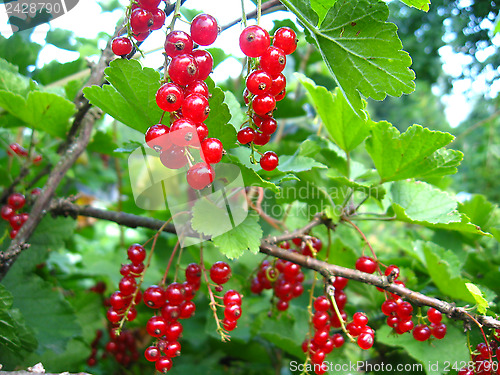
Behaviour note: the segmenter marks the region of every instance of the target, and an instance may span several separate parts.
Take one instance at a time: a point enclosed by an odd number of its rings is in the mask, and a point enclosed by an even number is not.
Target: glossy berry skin
[[[433,308],[430,308],[427,313],[427,316],[430,322],[436,324],[437,324],[441,323],[442,319],[442,313],[439,311]]]
[[[277,123],[275,119],[271,117],[267,117],[269,118],[264,119],[261,124],[259,128],[262,133],[271,135],[276,131],[277,127]]]
[[[391,265],[387,267],[384,273],[386,277],[387,276],[389,276],[394,270],[394,272],[395,275],[394,280],[398,278],[400,273],[400,271],[398,267],[394,265]]]
[[[313,314],[312,322],[315,328],[319,329],[323,328],[327,326],[330,320],[330,317],[328,313],[324,311],[316,311],[314,315]]]
[[[195,50],[192,54],[195,60],[198,67],[198,79],[203,81],[207,79],[213,68],[213,57],[208,51],[204,50]]]
[[[253,25],[255,26],[249,26],[242,31],[239,38],[239,42],[240,48],[245,55],[254,58],[262,56],[270,45],[270,37],[267,31],[259,26]]]
[[[190,145],[197,143],[197,132],[195,123],[190,119],[182,117],[176,120],[172,125],[170,129],[170,138],[173,144],[182,147]]]
[[[359,258],[358,259],[355,266],[357,270],[367,273],[372,274],[376,271],[377,267],[377,263],[371,258],[366,256],[363,256]]]
[[[180,54],[182,55],[175,56],[170,63],[168,69],[168,74],[172,81],[178,84],[178,85],[185,86],[193,82],[198,79],[198,68],[195,60],[192,55],[184,54]]]
[[[125,56],[131,53],[133,49],[133,45],[129,38],[125,37],[117,37],[113,39],[112,44],[112,50],[115,55],[120,56]]]
[[[235,320],[229,320],[225,318],[224,320],[223,318],[222,324],[224,329],[229,332],[229,331],[233,331],[236,327],[237,325],[237,321]]]
[[[151,285],[144,291],[143,296],[144,303],[149,307],[155,309],[159,309],[165,304],[166,300],[164,289],[159,286]]]
[[[180,109],[184,101],[184,95],[183,91],[181,87],[174,83],[164,83],[158,90],[156,94],[156,102],[159,108],[163,110],[168,112],[172,112]]]
[[[241,294],[234,290],[228,290],[224,295],[223,300],[223,304],[226,306],[233,304],[241,305],[242,301]]]
[[[165,22],[166,16],[163,10],[159,9],[156,9],[151,11],[153,18],[153,25],[149,28],[152,30],[158,30],[162,28]]]
[[[169,33],[166,37],[165,43],[164,45],[165,51],[168,56],[173,57],[183,54],[191,54],[193,47],[193,40],[188,34],[183,31],[176,30]]]
[[[323,295],[315,299],[314,304],[314,309],[317,311],[327,311],[330,309],[331,305],[327,297]]]
[[[277,77],[284,69],[286,65],[286,56],[282,50],[278,48],[274,47],[269,47],[260,59],[260,64],[262,69],[266,72],[273,78]]]
[[[17,231],[21,228],[24,223],[22,216],[19,214],[15,214],[10,217],[9,222],[12,229]]]
[[[213,168],[209,164],[201,162],[203,163],[198,163],[189,168],[187,175],[187,181],[190,186],[195,190],[199,190],[203,189],[213,182],[215,175]]]
[[[374,342],[373,338],[370,334],[366,333],[363,333],[358,336],[357,343],[360,348],[364,350],[368,350],[369,349],[373,346],[373,342]]]
[[[201,153],[200,155],[205,162],[212,164],[218,163],[221,161],[223,152],[223,146],[219,139],[213,138],[207,138],[201,142]]]
[[[279,161],[278,157],[275,152],[271,151],[266,151],[263,155],[260,160],[260,164],[261,168],[267,171],[271,171],[275,169],[278,165]]]
[[[254,97],[252,101],[252,107],[256,114],[263,116],[270,116],[274,110],[276,106],[276,101],[274,97],[269,94],[259,95]]]
[[[225,262],[219,261],[215,263],[214,263],[210,269],[210,277],[213,282],[220,285],[225,284],[230,278],[232,274],[230,266]]]
[[[239,131],[237,135],[238,142],[242,144],[247,144],[253,141],[255,137],[255,131],[253,128],[249,127],[245,127],[240,130]]]
[[[172,283],[166,288],[165,295],[170,305],[177,306],[179,305],[185,300],[184,295],[184,290],[180,284],[176,282]]]
[[[119,289],[121,293],[125,296],[129,296],[133,294],[137,286],[136,280],[132,277],[130,276],[126,276],[121,279],[121,280],[119,284]]]
[[[192,94],[185,98],[182,106],[182,110],[183,116],[192,120],[193,122],[198,123],[205,121],[208,117],[210,110],[208,100],[205,96],[197,94]]]
[[[204,82],[200,80],[196,80],[187,86],[184,90],[184,96],[186,97],[192,94],[196,94],[201,95],[207,98],[211,97],[210,96],[209,90],[207,84]]]
[[[426,325],[416,325],[412,333],[415,340],[420,341],[425,341],[429,339],[431,335],[431,329]]]
[[[15,211],[12,207],[8,205],[4,205],[1,209],[1,218],[7,221],[9,221],[12,216],[15,215]]]
[[[217,22],[213,16],[206,14],[199,14],[192,20],[190,29],[191,35],[194,41],[198,44],[202,46],[207,46],[213,43],[216,39],[219,31]]]
[[[160,337],[166,334],[167,328],[168,327],[167,323],[162,317],[154,316],[148,320],[148,321],[146,325],[146,329],[149,335],[153,337]]]
[[[12,155],[11,151],[14,152],[16,155],[24,157],[28,156],[28,151],[23,147],[17,143],[13,143],[9,145],[10,151],[8,149],[7,153],[9,156],[13,156]]]
[[[207,126],[203,123],[198,123],[196,129],[199,141],[201,142],[202,141],[208,136],[208,130]]]
[[[273,40],[273,46],[280,48],[287,55],[292,53],[296,50],[297,46],[297,38],[296,34],[294,30],[288,27],[282,27],[277,29],[274,35]]]
[[[12,240],[13,239],[17,236],[18,232],[18,230],[13,229],[9,232],[9,236]]]
[[[255,145],[259,145],[259,146],[267,144],[270,140],[271,135],[262,133],[263,132],[257,132],[256,131],[255,136],[253,141]]]
[[[159,4],[160,4],[161,0],[138,0],[138,6],[147,10],[149,10],[151,11],[157,8],[158,8]]]
[[[191,283],[200,281],[201,275],[201,267],[196,263],[192,263],[187,266],[187,267],[185,271],[186,280]]]
[[[286,87],[286,78],[281,72],[278,76],[272,79],[272,83],[271,88],[269,92],[272,95],[276,97],[277,95],[281,94]]]
[[[130,24],[134,33],[143,33],[149,31],[149,29],[153,24],[153,18],[152,13],[142,8],[138,8],[131,12],[130,19]]]
[[[181,350],[181,346],[178,341],[174,341],[167,344],[164,351],[167,356],[172,358],[180,355]]]
[[[144,248],[141,245],[137,244],[133,244],[128,248],[127,253],[128,257],[131,261],[133,264],[137,265],[141,263],[145,260],[146,256],[146,252]]]
[[[149,35],[151,32],[149,29],[148,31],[140,33],[134,33],[133,35],[136,40],[136,41],[141,42],[145,40]]]
[[[251,94],[258,95],[263,94],[268,92],[271,88],[272,84],[272,80],[270,76],[263,70],[259,69],[260,70],[255,70],[249,74],[246,80],[246,87]]]
[[[396,311],[396,315],[401,319],[407,319],[411,317],[413,310],[413,309],[412,305],[408,302],[405,301],[405,302],[400,303],[397,307]]]
[[[26,200],[24,195],[20,193],[13,193],[8,196],[7,203],[7,205],[11,207],[16,211],[17,211],[23,208],[25,204]]]
[[[442,323],[438,323],[440,324],[436,324],[432,329],[431,328],[432,334],[436,339],[443,339],[445,336],[447,331],[447,327],[446,324]]]
[[[224,315],[227,320],[238,320],[241,316],[242,313],[241,306],[237,304],[233,304],[228,306],[224,309]]]
[[[106,315],[108,320],[109,321],[112,323],[117,323],[121,320],[123,316],[121,315],[115,310],[111,308],[110,310],[109,308]]]
[[[160,350],[155,346],[151,346],[146,349],[144,354],[147,361],[154,362],[158,360],[161,356]]]
[[[161,124],[157,124],[150,127],[147,131],[145,135],[145,140],[148,146],[155,150],[155,151],[159,152],[163,150],[167,150],[171,145],[171,141],[169,136],[170,128],[165,125]]]
[[[185,166],[188,162],[186,154],[185,147],[173,146],[167,150],[161,152],[160,156],[160,160],[162,164],[166,167],[170,169],[179,169]]]
[[[275,96],[275,100],[278,101],[279,101],[283,100],[286,95],[286,91],[284,88],[284,90]]]
[[[384,315],[388,316],[395,312],[397,308],[397,305],[395,301],[391,300],[387,300],[382,303],[381,310]]]
[[[180,308],[180,312],[179,319],[187,319],[193,316],[196,310],[196,305],[191,301],[183,301],[179,307]]]
[[[367,322],[368,324],[368,319],[366,315],[364,313],[360,312],[356,312],[353,316],[353,323],[361,327],[366,326]]]
[[[155,367],[158,372],[165,374],[172,368],[173,364],[172,359],[167,356],[160,356],[155,362]]]

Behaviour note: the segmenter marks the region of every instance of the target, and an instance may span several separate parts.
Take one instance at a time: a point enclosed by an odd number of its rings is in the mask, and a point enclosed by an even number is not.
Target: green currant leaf
[[[479,288],[475,285],[471,283],[466,283],[465,285],[468,290],[473,297],[477,305],[478,312],[481,314],[486,314],[487,311],[489,306],[488,302],[483,296],[483,294]]]
[[[240,169],[244,182],[245,186],[249,187],[252,186],[257,186],[270,189],[275,192],[279,192],[279,187],[272,182],[265,180],[253,169],[248,165],[251,165],[249,161],[246,163],[242,163],[240,159],[233,155],[229,155],[225,156],[230,160],[231,163],[237,165]]]
[[[411,7],[413,7],[422,11],[428,12],[429,10],[429,6],[431,3],[431,1],[429,0],[399,0],[408,6]]]
[[[263,235],[263,231],[259,224],[259,217],[254,214],[249,214],[242,223],[231,230],[213,238],[212,241],[224,255],[230,259],[234,259],[239,257],[244,254],[245,250],[249,250],[256,255],[259,251],[260,241]]]
[[[143,68],[139,62],[135,60],[117,59],[111,62],[109,67],[105,69],[106,79],[111,83],[109,85],[85,87],[83,91],[85,96],[92,104],[97,106],[117,120],[130,127],[143,133],[151,126],[159,122],[163,112],[156,104],[155,94],[160,86],[160,75],[156,70],[149,68]]]
[[[340,89],[336,88],[334,92],[330,92],[324,87],[316,85],[312,80],[301,74],[295,73],[296,76],[302,84],[307,90],[312,99],[314,106],[322,121],[335,143],[345,152],[349,152],[361,143],[370,133],[370,126],[371,120],[362,118],[357,115],[349,105]],[[366,106],[366,102],[362,101],[362,111]]]
[[[437,229],[444,229],[489,236],[491,235],[482,231],[480,227],[470,222],[470,219],[464,214],[458,212],[457,209],[458,202],[449,194],[437,189],[426,183],[419,181],[399,181],[393,183],[390,190],[392,198],[392,210],[397,220],[429,227]],[[392,212],[388,212],[388,216],[392,216]]]
[[[21,95],[8,91],[0,90],[0,106],[12,115],[21,120],[28,126],[34,129],[42,131],[56,137],[64,137],[69,126],[69,120],[76,110],[74,104],[61,96],[51,93],[36,91],[30,91],[26,99]]]
[[[3,309],[9,309],[12,305],[13,298],[11,294],[4,286],[0,284],[0,310]]]
[[[378,100],[382,100],[388,95],[397,96],[414,91],[414,72],[409,69],[411,59],[407,52],[401,50],[402,46],[396,32],[397,26],[386,21],[389,14],[388,6],[384,2],[376,0],[339,0],[329,10],[320,26],[318,26],[318,17],[309,3],[302,0],[282,0],[283,4],[295,14],[310,34],[312,39],[317,46],[331,74],[345,96],[349,104],[360,117],[365,118],[360,94]]]
[[[380,176],[382,182],[415,178],[439,177],[456,173],[463,156],[460,151],[440,149],[449,144],[454,138],[451,134],[438,131],[432,131],[419,125],[413,125],[402,134],[392,125],[384,120],[374,124],[371,131],[371,135],[366,142],[366,148],[371,157]]]
[[[217,205],[212,201],[208,199],[198,199],[194,205],[192,212],[192,219],[191,224],[193,229],[207,236],[217,236],[223,234],[227,229],[232,227],[231,220],[225,207]]]
[[[376,335],[376,341],[388,346],[402,348],[413,358],[417,361],[422,364],[422,368],[419,372],[424,372],[430,375],[437,375],[447,373],[444,367],[448,363],[450,364],[468,361],[469,355],[467,348],[466,338],[462,331],[451,324],[447,324],[447,333],[445,338],[441,340],[433,340],[431,344],[424,343],[416,341],[411,334],[397,335],[393,333],[393,329],[385,325],[378,329]]]

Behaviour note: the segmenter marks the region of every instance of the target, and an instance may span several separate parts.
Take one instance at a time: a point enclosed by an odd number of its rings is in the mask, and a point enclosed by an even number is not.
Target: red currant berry
[[[201,276],[201,267],[196,263],[192,263],[187,266],[187,267],[185,271],[185,276],[187,281],[190,282],[196,282],[200,280]]]
[[[329,338],[329,334],[330,328],[331,327],[327,326],[323,328],[316,331],[313,338],[314,342],[320,346],[321,347],[323,347],[326,342],[327,342]]]
[[[183,167],[187,164],[188,160],[185,152],[185,148],[176,146],[174,146],[165,151],[161,152],[160,156],[160,160],[162,164],[166,167],[170,169],[179,169]]]
[[[391,300],[387,300],[382,303],[381,310],[384,315],[388,316],[395,312],[397,308],[397,305],[395,301]]]
[[[277,127],[277,123],[275,119],[271,117],[268,117],[262,121],[262,123],[260,126],[260,130],[262,133],[271,135],[276,131]]]
[[[278,95],[284,91],[286,87],[286,79],[284,75],[283,74],[279,74],[276,78],[272,79],[272,84],[269,93],[270,94],[276,97]]]
[[[151,11],[153,18],[153,25],[149,28],[152,30],[158,30],[162,28],[165,22],[166,16],[164,11],[160,9],[156,9]]]
[[[255,94],[253,95],[258,95],[266,93],[271,89],[272,85],[272,81],[270,76],[264,71],[259,69],[254,71],[250,73],[246,80],[246,87],[250,93]]]
[[[264,116],[271,116],[276,106],[276,101],[273,95],[266,94],[255,96],[252,100],[252,107],[255,112],[259,115]]]
[[[168,69],[168,74],[172,81],[178,84],[178,85],[185,86],[197,80],[198,76],[198,68],[195,60],[192,55],[184,54],[180,54],[182,55],[175,56],[170,63]]]
[[[339,348],[342,347],[345,342],[345,340],[341,333],[337,333],[333,335],[331,339],[332,339],[335,348]]]
[[[408,302],[405,301],[405,302],[400,303],[397,307],[396,311],[396,315],[401,319],[407,319],[411,317],[413,310],[413,309],[412,305]]]
[[[226,306],[224,310],[224,315],[227,320],[237,320],[241,317],[242,309],[241,311],[241,306],[237,304],[231,304],[233,305]]]
[[[389,327],[393,328],[398,324],[399,320],[397,316],[391,315],[387,317],[386,322]]]
[[[7,202],[8,206],[12,207],[15,211],[22,209],[24,206],[26,201],[24,195],[20,193],[13,193],[8,196]]]
[[[170,304],[165,304],[161,310],[161,314],[164,319],[169,322],[175,321],[175,320],[179,319],[180,315],[180,306],[174,306]]]
[[[404,333],[404,332],[408,332],[410,331],[414,328],[414,324],[412,320],[411,319],[409,320],[403,321],[399,321],[397,324],[398,329]]]
[[[317,298],[316,299],[314,302],[314,309],[317,311],[326,311],[330,310],[331,306],[330,302],[326,296],[322,295]]]
[[[154,309],[158,309],[162,307],[166,303],[166,299],[164,290],[160,286],[152,285],[147,288],[144,292],[143,297],[144,303],[149,307]]]
[[[144,248],[141,245],[137,244],[133,244],[128,248],[127,253],[128,257],[132,263],[137,265],[141,263],[145,260],[146,256],[146,252]]]
[[[191,54],[193,47],[193,41],[189,35],[183,31],[176,30],[169,33],[166,37],[165,43],[164,45],[165,51],[168,56],[173,57],[183,54]]]
[[[151,11],[157,9],[161,1],[162,0],[138,0],[138,7],[140,7]]]
[[[156,94],[156,102],[158,106],[163,110],[168,112],[172,112],[176,111],[181,108],[184,101],[184,95],[183,91],[177,84],[173,83],[166,83],[159,88]]]
[[[23,147],[17,143],[13,143],[9,145],[9,148],[17,155],[24,157],[28,156],[28,151]],[[9,151],[6,152],[10,156],[14,155]]]
[[[336,279],[335,280],[333,284],[336,290],[341,290],[345,288],[347,286],[349,279],[338,276],[334,278]]]
[[[283,91],[276,95],[274,97],[276,101],[281,101],[286,95],[286,90],[284,89]]]
[[[197,131],[195,122],[187,118],[183,117],[174,121],[170,129],[170,139],[174,145],[182,147],[195,144],[198,141],[197,136]]]
[[[9,232],[9,236],[12,240],[13,239],[17,236],[18,232],[18,230],[13,229]]]
[[[464,368],[460,370],[457,375],[473,375],[475,374],[473,370],[472,369]]]
[[[446,324],[442,323],[438,323],[431,329],[432,333],[433,336],[437,339],[443,339],[445,336],[447,332],[447,328]]]
[[[413,337],[418,341],[425,341],[429,339],[431,335],[431,329],[426,325],[417,325],[413,330]]]
[[[430,308],[427,313],[427,316],[430,322],[436,324],[437,324],[441,323],[442,319],[442,313],[439,311],[433,308]]]
[[[195,286],[187,281],[186,281],[181,284],[184,290],[185,300],[188,301],[192,300],[194,298],[195,292]]]
[[[229,320],[225,318],[222,322],[224,329],[229,332],[229,331],[233,331],[236,327],[237,325],[237,321],[235,320]]]
[[[230,278],[232,274],[231,269],[231,267],[225,262],[219,261],[215,263],[214,263],[210,269],[210,277],[213,282],[220,285],[225,284]]]
[[[15,215],[15,211],[12,207],[8,205],[4,205],[1,209],[1,216],[3,220],[9,221],[12,216]]]
[[[359,335],[362,331],[362,327],[361,327],[357,325],[353,322],[352,322],[348,324],[347,323],[346,328],[350,334],[351,335],[355,337]]]
[[[255,130],[250,127],[244,127],[238,132],[237,137],[238,141],[242,144],[247,144],[253,141],[255,137]]]
[[[180,284],[176,282],[169,284],[166,289],[165,294],[167,300],[169,305],[177,306],[181,304],[185,299],[184,294],[184,290]]]
[[[239,44],[242,51],[246,56],[252,57],[256,58],[262,56],[270,45],[270,37],[267,31],[259,26],[253,25],[255,26],[249,26],[242,31],[239,38]]]
[[[219,139],[213,138],[208,138],[201,142],[201,156],[204,161],[210,164],[220,163],[223,153],[223,146]]]
[[[173,364],[172,359],[167,356],[160,356],[155,362],[155,367],[158,372],[165,374],[172,368]]]
[[[12,229],[17,231],[22,227],[23,223],[23,219],[21,215],[19,214],[15,214],[10,217],[9,222]]]
[[[167,322],[162,317],[156,316],[152,316],[148,321],[146,325],[146,329],[149,335],[153,337],[160,337],[166,334],[166,333],[168,326]]]
[[[127,313],[126,319],[129,321],[134,321],[137,316],[137,310],[135,308],[131,308]]]
[[[115,293],[112,293],[109,299],[109,302],[111,306],[114,310],[121,310],[125,309],[128,305],[130,301],[127,297],[123,296],[121,292],[117,291],[113,292]]]
[[[131,12],[130,19],[130,24],[134,33],[142,33],[147,32],[154,23],[152,13],[142,8],[138,8]]]
[[[224,305],[227,306],[234,304],[241,305],[242,301],[242,299],[241,294],[234,290],[229,290],[224,294],[223,301]]]
[[[161,354],[159,349],[155,346],[151,346],[146,349],[144,354],[147,361],[154,362],[158,360],[160,358]]]
[[[278,156],[272,151],[268,151],[263,154],[263,155],[260,160],[260,164],[261,168],[267,171],[271,171],[275,169],[278,165],[279,161]]]
[[[219,32],[218,25],[214,17],[210,15],[206,14],[199,14],[192,20],[190,29],[191,35],[194,41],[198,44],[202,46],[207,46],[215,42]]]
[[[394,279],[394,280],[398,278],[400,273],[400,271],[398,267],[394,265],[389,265],[391,266],[387,267],[384,274],[386,275],[384,276],[388,276],[394,271],[395,276]]]
[[[113,39],[112,44],[112,50],[115,55],[120,56],[125,56],[131,53],[133,49],[133,45],[130,39],[126,37],[117,37]]]
[[[273,78],[277,77],[282,72],[286,65],[286,56],[282,50],[278,48],[274,47],[269,47],[260,59],[260,64],[262,69],[266,72]]]
[[[148,30],[147,32],[137,33],[135,31],[133,35],[136,40],[136,41],[141,42],[145,40],[149,35],[152,32]]]
[[[366,315],[364,313],[360,312],[356,312],[353,316],[353,323],[361,327],[365,327],[368,322],[368,319]]]
[[[289,307],[289,302],[284,300],[279,300],[276,305],[277,310],[280,311],[286,311]]]
[[[366,333],[361,333],[363,334],[360,334],[357,340],[357,343],[360,348],[364,350],[366,350],[370,349],[373,345],[374,341],[372,336],[370,334]]]
[[[179,319],[186,319],[191,318],[194,314],[196,310],[196,305],[191,301],[183,301],[179,307],[180,308],[180,312]]]
[[[371,274],[375,272],[377,268],[377,264],[374,259],[371,258],[366,256],[361,256],[363,257],[358,258],[355,265],[356,269],[362,272],[369,273]]]
[[[318,329],[325,328],[323,327],[327,326],[330,320],[330,317],[328,313],[324,311],[316,311],[314,315],[313,314],[312,322],[315,328]]]
[[[196,94],[204,96],[204,97],[209,98],[210,96],[208,87],[206,83],[200,80],[198,80],[193,82],[186,87],[184,91],[184,96],[186,97],[192,94]]]
[[[187,97],[186,97],[182,105],[182,109],[183,115],[187,118],[191,119],[194,123],[201,123],[207,119],[210,111],[208,100],[205,96],[197,94],[193,94]]]
[[[195,50],[192,54],[196,62],[198,69],[198,79],[203,81],[203,80],[207,79],[213,68],[213,57],[208,51],[204,50]]]
[[[329,338],[325,343],[322,348],[324,350],[325,354],[328,354],[333,351],[334,347],[334,345],[333,341]]]
[[[196,128],[199,141],[201,142],[202,141],[208,136],[208,127],[203,123],[199,123]]]
[[[298,41],[295,32],[291,28],[285,27],[280,27],[275,33],[273,39],[273,46],[280,48],[287,55],[293,53],[296,49]]]
[[[166,329],[165,334],[166,338],[169,342],[178,340],[178,339],[181,335],[183,331],[183,327],[181,323],[180,323],[176,321],[169,323]]]
[[[263,285],[262,285],[257,277],[256,277],[252,279],[250,287],[251,292],[255,294],[260,294],[264,290]]]
[[[130,276],[126,276],[121,279],[121,280],[119,284],[119,289],[124,296],[129,296],[133,294],[137,286],[136,279]]]
[[[36,155],[33,159],[33,163],[34,165],[38,165],[42,162],[43,158],[41,155]]]
[[[318,349],[311,355],[311,359],[312,363],[317,364],[322,364],[325,358],[325,353],[323,350],[319,349]]]
[[[210,164],[204,163],[198,163],[189,168],[187,175],[187,181],[190,186],[194,189],[199,190],[203,189],[213,182],[215,175],[214,171]]]
[[[145,135],[145,140],[148,146],[158,152],[169,149],[172,143],[169,135],[170,129],[168,126],[161,124],[157,124],[150,127],[147,131]]]
[[[181,346],[179,342],[177,341],[173,341],[175,342],[169,342],[166,346],[164,351],[167,356],[171,358],[175,357],[180,355],[181,351]]]
[[[117,323],[122,319],[123,315],[120,315],[117,311],[112,308],[109,308],[107,312],[107,318],[109,322],[113,323]]]

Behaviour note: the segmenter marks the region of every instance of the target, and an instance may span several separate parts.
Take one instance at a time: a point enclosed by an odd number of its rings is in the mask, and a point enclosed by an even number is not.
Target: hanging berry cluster
[[[14,239],[17,235],[18,232],[28,219],[30,214],[19,212],[25,205],[26,201],[24,194],[18,193],[13,193],[8,196],[6,205],[2,206],[1,211],[1,217],[6,221],[8,221],[11,227],[11,231],[9,233],[11,239]],[[34,191],[35,194],[39,194],[39,190]]]
[[[470,349],[471,361],[467,362],[465,366],[461,369],[455,368],[459,366],[452,367],[453,370],[459,370],[457,375],[483,375],[500,374],[500,329],[495,329],[492,336],[489,340],[477,344],[474,350]],[[465,362],[461,362],[462,367]]]
[[[195,44],[206,46],[211,44],[216,40],[218,33],[218,26],[216,20],[208,14],[200,14],[193,19],[191,26],[191,35],[181,31],[172,31],[166,36],[165,47],[165,52],[169,61],[168,66],[168,81],[161,86],[156,94],[157,105],[164,111],[170,113],[171,127],[160,123],[154,125],[147,130],[145,138],[148,145],[160,153],[160,159],[163,165],[171,169],[179,169],[189,164],[189,168],[187,172],[187,182],[193,189],[200,190],[206,187],[213,182],[215,175],[212,165],[220,162],[223,155],[223,146],[220,140],[216,138],[207,138],[209,130],[204,122],[209,116],[210,109],[208,99],[210,95],[208,87],[205,82],[213,68],[213,58],[208,51],[194,48]],[[200,149],[201,162],[193,164],[193,157],[190,152],[196,148]]]
[[[149,36],[152,31],[161,29],[164,25],[166,16],[164,11],[158,8],[163,0],[137,0],[137,2],[134,1],[127,9],[127,36],[122,36],[114,38],[112,42],[112,49],[113,53],[119,56],[125,57],[131,54],[134,49],[134,43],[132,40],[132,36],[136,43],[141,43]]]
[[[246,80],[246,88],[243,95],[245,102],[249,107],[249,125],[242,128],[237,134],[238,141],[242,144],[250,144],[253,151],[255,146],[261,146],[266,144],[270,141],[271,135],[277,130],[277,122],[272,116],[276,106],[276,102],[282,100],[286,94],[286,78],[282,73],[286,64],[286,55],[293,53],[297,46],[297,40],[295,32],[287,27],[279,28],[274,34],[272,47],[270,42],[271,38],[266,30],[257,25],[245,27],[240,36],[239,42],[242,52],[250,58],[249,65],[249,73]],[[267,171],[275,170],[279,162],[278,157],[274,151],[268,151],[261,155],[260,164],[261,168]]]
[[[9,145],[9,149],[7,151],[8,156],[12,156],[11,157],[15,154],[16,155],[24,158],[29,156],[29,153],[27,149],[17,143],[13,143]],[[43,158],[41,155],[35,154],[37,155],[33,155],[32,162],[34,165],[38,165],[42,162]]]

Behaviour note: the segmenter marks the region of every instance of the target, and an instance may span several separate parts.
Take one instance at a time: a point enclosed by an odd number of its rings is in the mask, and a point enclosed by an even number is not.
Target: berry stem
[[[343,220],[349,223],[361,236],[369,248],[371,252],[373,257],[377,264],[377,270],[381,276],[382,275],[383,275],[382,271],[381,271],[377,256],[370,243],[365,235],[360,228],[349,219],[345,217],[341,220]]]
[[[481,324],[471,315],[469,313],[465,312],[466,315],[475,323],[476,323],[479,328],[481,332],[485,343],[488,349],[489,355],[489,359],[491,363],[492,361],[492,351],[490,346],[483,329]],[[470,347],[470,342],[469,344],[469,349]]]
[[[209,282],[206,269],[204,264],[203,255],[203,247],[204,246],[200,245],[200,267],[207,286],[208,291],[210,299],[209,306],[213,312],[215,321],[217,326],[217,332],[220,334],[222,342],[229,341],[230,337],[229,335],[225,333],[221,325],[219,318],[217,314],[217,305],[218,305],[216,301]]]
[[[180,240],[178,240],[169,258],[169,260],[164,274],[161,283],[161,285],[164,286],[166,285],[166,281],[171,265],[176,253],[178,248],[179,248],[180,242]]]
[[[263,188],[259,187],[257,188],[256,188],[258,192],[257,204],[254,204],[250,197],[247,195],[246,197],[248,205],[258,213],[260,217],[261,217],[274,228],[279,231],[283,230],[282,229],[278,224],[282,223],[281,222],[271,217],[264,212],[261,206],[262,201],[264,197],[264,192]]]
[[[258,26],[260,24],[262,9],[262,0],[258,0],[257,3],[257,22]]]
[[[245,9],[244,4],[244,0],[241,0],[241,6],[242,16],[242,20],[245,28],[246,26],[247,28],[247,21]]]
[[[350,334],[346,328],[345,323],[343,319],[335,299],[335,288],[330,280],[327,280],[326,284],[325,285],[325,292],[329,299],[332,305],[333,306],[338,319],[341,325],[342,330],[351,341],[351,342],[355,342],[355,340]]]

